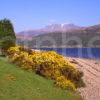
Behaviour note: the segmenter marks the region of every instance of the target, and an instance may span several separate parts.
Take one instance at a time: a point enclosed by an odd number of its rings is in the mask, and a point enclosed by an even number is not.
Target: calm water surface
[[[39,50],[43,50],[52,51],[52,50],[57,52],[57,53],[61,54],[65,56],[76,57],[86,58],[90,58],[95,59],[93,58],[98,59],[100,59],[100,48],[39,48]],[[38,48],[33,48],[36,49]]]

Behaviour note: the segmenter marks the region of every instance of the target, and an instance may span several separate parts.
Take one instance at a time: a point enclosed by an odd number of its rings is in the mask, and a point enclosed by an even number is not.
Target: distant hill
[[[82,27],[72,24],[50,24],[52,25],[48,25],[43,28],[35,30],[28,30],[17,33],[16,35],[18,39],[27,40],[25,39],[30,40],[32,39],[32,37],[37,36],[43,34],[45,34],[55,32],[66,32],[74,30],[78,30],[78,29],[82,28]]]
[[[100,38],[99,40],[100,34],[100,25],[96,25],[88,27],[80,27],[73,24],[63,24],[65,25],[59,24],[55,24],[47,26],[44,28],[37,31],[39,32],[35,34],[35,33],[30,34],[31,35],[31,39],[29,41],[27,38],[29,37],[27,37],[26,36],[26,40],[23,40],[24,43],[24,41],[28,40],[28,46],[32,48],[37,47],[54,47],[52,46],[59,47],[78,47],[76,46],[82,47],[80,46],[87,47],[100,47]],[[89,41],[90,43],[90,41],[93,42],[93,45],[90,45]],[[22,40],[21,37],[20,39]],[[66,42],[69,41],[68,43]],[[30,33],[26,33],[28,34]],[[78,42],[80,43],[77,43]]]

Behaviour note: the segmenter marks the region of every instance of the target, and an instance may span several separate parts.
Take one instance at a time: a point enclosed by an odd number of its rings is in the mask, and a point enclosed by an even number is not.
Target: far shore
[[[86,60],[95,60],[100,61],[100,57],[98,58],[91,58],[87,57],[75,56],[77,57],[68,55],[63,55],[64,57],[68,56],[66,57],[76,58],[80,58]],[[52,50],[53,48],[49,47],[49,48],[35,48],[31,49],[37,51],[48,51],[48,50],[49,49],[51,48]],[[61,52],[60,55],[62,55]],[[57,49],[59,49],[58,47]],[[68,49],[70,49],[69,47]],[[77,49],[76,47],[75,49]],[[56,50],[53,50],[55,51],[56,51]],[[54,48],[55,49],[57,48]],[[63,49],[63,48],[62,47],[62,49]],[[47,49],[47,50],[45,50],[46,49]],[[42,50],[42,49],[43,49],[43,50]]]
[[[36,49],[41,48],[100,48],[100,46],[93,46],[89,47],[81,46],[66,46],[68,47],[63,46],[55,47],[57,46],[49,47],[51,46],[47,47],[49,46],[45,46],[41,47],[32,47],[34,48],[38,48]]]

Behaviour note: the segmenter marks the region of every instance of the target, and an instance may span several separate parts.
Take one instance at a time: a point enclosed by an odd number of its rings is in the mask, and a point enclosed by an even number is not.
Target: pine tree
[[[0,47],[2,52],[6,52],[9,47],[14,46],[16,42],[16,38],[13,26],[10,20],[8,19],[2,19],[4,20],[0,20]]]

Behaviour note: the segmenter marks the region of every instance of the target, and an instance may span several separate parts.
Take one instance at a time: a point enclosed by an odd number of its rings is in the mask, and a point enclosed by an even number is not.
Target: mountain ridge
[[[26,40],[28,44],[28,45],[30,48],[39,47],[39,45],[37,45],[37,42],[41,41],[40,42],[43,40],[44,41],[41,46],[42,47],[51,47],[55,45],[49,42],[53,42],[50,40],[50,41],[48,40],[47,42],[46,38],[49,37],[49,39],[51,39],[57,44],[54,46],[59,47],[78,47],[76,46],[82,47],[100,47],[100,24],[96,25],[87,27],[80,27],[76,26],[73,28],[71,28],[75,25],[71,25],[70,29],[66,30],[67,31],[63,31],[60,29],[59,31],[58,27],[59,27],[61,26],[58,25],[59,26],[56,25],[54,26],[57,26],[57,28],[54,27],[54,28],[53,32],[52,30],[49,30],[51,27],[51,26],[46,27],[48,28],[48,27],[50,28],[47,30],[45,32],[44,29],[38,30],[38,35],[36,32],[36,35],[29,35],[29,38],[26,34],[26,36],[23,34],[25,38],[23,38],[23,36],[20,38],[17,37],[17,39],[19,44],[23,42],[23,45]],[[70,41],[67,45],[66,42],[67,41],[72,38],[74,38],[73,37],[77,39],[75,39],[72,41]],[[92,44],[88,44],[92,41],[94,41],[92,46],[90,45]],[[77,43],[77,40],[80,40],[80,43]],[[95,41],[92,39],[96,39]],[[66,43],[61,42],[63,41]]]
[[[69,32],[74,30],[78,30],[83,28],[85,27],[78,26],[74,24],[51,24],[49,25],[48,25],[43,28],[30,30],[23,31],[16,33],[17,38],[24,39],[26,39],[31,40],[32,38],[32,37],[43,34],[55,32]]]

